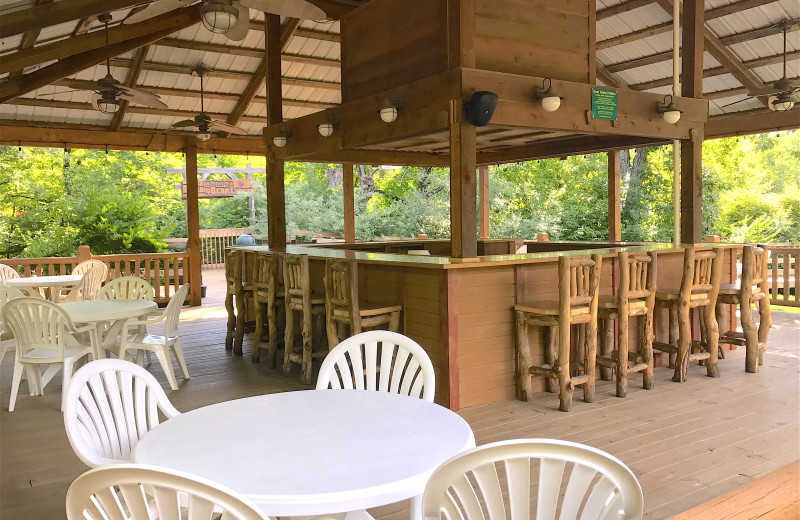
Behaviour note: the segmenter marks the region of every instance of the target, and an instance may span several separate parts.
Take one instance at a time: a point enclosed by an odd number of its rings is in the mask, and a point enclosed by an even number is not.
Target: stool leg
[[[274,298],[267,302],[267,314],[268,326],[269,342],[267,350],[267,364],[269,368],[276,368],[277,346],[277,319]]]
[[[616,397],[627,397],[628,362],[629,340],[629,317],[626,308],[620,310],[618,321],[618,335],[617,356],[616,379]]]
[[[301,373],[300,384],[311,384],[313,342],[312,325],[312,311],[309,305],[308,309],[304,309],[302,319],[302,352]]]
[[[596,379],[597,333],[597,320],[592,320],[584,326],[585,355],[584,362],[584,367],[588,378],[587,382],[583,384],[584,394],[584,401],[588,403],[594,402]]]
[[[556,350],[557,336],[554,332],[553,327],[543,326],[545,327],[540,327],[541,341],[543,346],[546,365],[552,368],[555,362],[556,354]],[[545,379],[545,383],[546,391],[550,393],[556,393],[558,388],[557,382],[557,378],[548,375]]]
[[[574,392],[574,385],[571,380],[569,368],[570,354],[570,323],[560,320],[558,327],[558,362],[557,371],[559,383],[559,390],[560,410],[566,412],[570,411]]]
[[[654,337],[653,328],[653,312],[652,309],[641,318],[644,320],[643,335],[641,339],[641,353],[643,361],[647,366],[643,371],[643,388],[650,391],[654,386],[654,370],[653,347],[652,345]]]
[[[769,332],[772,324],[770,304],[768,294],[767,294],[758,302],[758,308],[760,317],[758,329],[759,353],[759,365],[763,363],[763,354],[766,349]]]
[[[688,361],[691,344],[691,328],[688,304],[681,304],[677,310],[678,322],[678,350],[675,362],[675,371],[673,377],[673,381],[680,382],[686,381],[688,370]]]
[[[240,293],[236,295],[235,300],[237,312],[236,328],[233,352],[236,355],[242,355],[243,353],[242,349],[243,345],[245,322],[246,320],[246,312],[244,299],[243,295]]]
[[[724,314],[724,307],[722,303],[717,303],[715,307],[715,316],[720,333],[720,336],[724,336],[728,330],[731,330],[727,325],[726,320]],[[718,350],[718,359],[725,359],[725,353],[724,349],[720,346]]]
[[[337,322],[333,320],[331,316],[326,316],[326,323],[328,346],[329,350],[332,350],[339,343],[338,326]]]
[[[679,328],[679,323],[677,309],[671,306],[668,311],[669,317],[669,334],[668,338],[669,344],[675,346],[677,350],[680,335]],[[669,357],[668,367],[674,369],[676,366],[676,354],[670,352],[668,357]]]
[[[233,295],[230,290],[226,293],[225,302],[225,307],[228,313],[227,330],[225,344],[225,349],[230,351],[233,347],[234,332],[236,325],[236,318],[233,301]]]
[[[740,302],[740,312],[742,329],[745,337],[746,345],[746,372],[754,373],[758,373],[758,359],[759,355],[758,332],[749,303]]]
[[[284,345],[284,351],[283,374],[286,376],[290,375],[291,371],[291,361],[290,357],[294,346],[294,310],[290,308],[288,304],[286,306],[286,325]]]
[[[255,326],[251,358],[252,362],[256,363],[259,362],[260,356],[260,344],[263,331],[264,313],[265,310],[259,298],[254,296]]]
[[[389,331],[395,332],[399,332],[400,318],[400,311],[396,311],[391,313],[390,320],[388,326]]]
[[[532,392],[531,377],[529,370],[531,365],[530,354],[530,348],[528,338],[528,328],[526,320],[525,313],[521,311],[515,311],[516,321],[516,340],[515,344],[517,361],[516,377],[517,399],[524,401],[528,401]]]
[[[613,320],[609,319],[600,320],[601,329],[599,350],[602,357],[610,357],[613,350]],[[612,370],[608,367],[602,366],[600,368],[600,379],[606,381],[611,379]]]
[[[707,375],[715,378],[720,376],[718,362],[719,340],[719,331],[717,322],[714,316],[715,308],[707,304],[700,312],[704,317],[705,333],[707,341],[706,347],[710,355],[706,363]]]

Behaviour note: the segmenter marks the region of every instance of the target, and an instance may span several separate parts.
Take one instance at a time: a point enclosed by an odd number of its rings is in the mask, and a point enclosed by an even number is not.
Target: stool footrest
[[[640,372],[646,369],[649,366],[645,363],[634,363],[628,367],[628,371],[629,373]]]
[[[678,352],[677,346],[666,343],[654,341],[652,344],[653,349],[663,352],[674,353]]]
[[[709,352],[701,352],[699,353],[694,353],[689,355],[689,360],[692,361],[708,359],[712,356]]]
[[[558,373],[556,368],[550,366],[544,365],[534,365],[530,366],[528,370],[531,375],[535,375],[549,377],[556,377]]]
[[[574,376],[570,378],[570,383],[573,385],[579,385],[587,383],[589,379],[589,376],[584,374],[585,375]]]

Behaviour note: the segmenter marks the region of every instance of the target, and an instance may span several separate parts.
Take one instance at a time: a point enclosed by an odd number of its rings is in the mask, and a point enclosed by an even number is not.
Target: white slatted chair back
[[[219,484],[187,473],[154,466],[133,464],[121,464],[92,469],[75,479],[68,489],[66,499],[66,511],[68,520],[105,520],[114,519],[137,520],[166,519],[177,520],[183,518],[194,520],[266,520],[270,518],[260,511],[256,505],[243,496]]]
[[[142,367],[134,363],[119,359],[103,359],[91,362],[79,369],[73,377],[67,392],[64,409],[64,420],[66,432],[74,452],[84,463],[91,467],[130,462],[132,450],[144,434],[160,423],[159,412],[168,419],[181,414],[170,402],[156,378]]]
[[[630,469],[614,457],[596,448],[567,441],[548,439],[518,439],[484,445],[451,458],[436,469],[427,483],[422,500],[424,520],[482,520],[486,518],[517,520],[608,520],[612,519],[641,520],[643,513],[643,497],[641,487]]]
[[[95,266],[91,266],[88,270],[84,272],[80,281],[76,286],[71,289],[67,295],[61,298],[62,302],[87,300],[91,300],[95,299],[107,275],[107,268],[102,268]]]
[[[394,393],[416,397],[433,402],[435,391],[435,375],[432,363],[425,350],[417,343],[409,338],[398,333],[381,330],[362,332],[345,340],[330,351],[321,365],[316,389],[359,389]]]
[[[16,350],[16,345],[13,339],[13,335],[10,330],[4,327],[2,316],[2,309],[8,301],[18,298],[23,298],[27,296],[21,291],[15,288],[7,286],[0,282],[0,362],[1,364],[6,354]]]
[[[67,338],[75,328],[67,314],[58,305],[43,299],[26,297],[10,300],[2,307],[2,321],[15,337],[17,360],[22,363],[26,362],[44,364],[63,362],[67,343]],[[44,351],[36,349],[49,349],[51,355],[45,356],[39,354]],[[28,356],[35,349],[38,354],[34,357]]]
[[[181,309],[185,302],[186,296],[189,289],[189,284],[184,284],[171,298],[167,306],[164,311],[165,317],[165,337],[169,338],[170,337],[177,333],[177,331]]]
[[[100,268],[103,274],[103,282],[107,277],[109,272],[108,267],[104,262],[97,260],[86,260],[78,264],[72,269],[71,274],[76,275],[82,275],[89,271],[90,269],[95,267]]]
[[[3,283],[8,280],[13,279],[19,278],[20,276],[17,270],[10,266],[4,264],[0,264],[0,283]]]
[[[154,289],[147,281],[139,277],[133,276],[125,276],[111,280],[102,287],[97,295],[97,299],[102,300],[141,300],[154,301]]]

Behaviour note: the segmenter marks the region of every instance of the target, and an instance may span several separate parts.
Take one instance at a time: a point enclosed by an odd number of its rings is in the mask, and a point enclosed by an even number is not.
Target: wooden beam
[[[608,69],[609,68],[603,66],[598,62],[596,66],[596,73],[597,79],[601,80],[605,85],[610,87],[617,88],[628,88],[626,84],[620,79],[614,76]]]
[[[477,229],[476,200],[477,196],[476,169],[476,127],[459,120],[450,123],[450,212],[451,234],[451,256],[457,258],[472,258],[477,257]],[[461,111],[459,106],[454,108]]]
[[[40,29],[86,17],[95,16],[105,12],[109,12],[141,4],[141,0],[71,0],[57,2],[9,12],[0,17],[0,39],[12,36],[36,29]]]
[[[133,59],[133,65],[129,70],[125,82],[126,87],[135,87],[148,51],[149,46],[145,45],[137,50]],[[114,132],[119,130],[129,104],[127,100],[122,100],[118,111],[115,113],[109,126],[109,131]]]
[[[293,35],[294,37],[310,39],[321,41],[326,41],[336,43],[340,43],[341,39],[341,35],[339,33],[335,33],[305,28],[297,28]],[[251,20],[250,29],[256,31],[264,32],[264,23],[260,21]]]
[[[734,96],[740,95],[744,95],[748,94],[748,90],[744,87],[737,87],[734,88],[710,92],[705,92],[703,96],[704,98],[709,100],[722,99]]]
[[[705,13],[705,19],[706,21],[726,16],[732,14],[739,13],[749,9],[766,5],[777,2],[779,0],[742,0],[708,10]]]
[[[615,150],[607,153],[608,185],[608,241],[621,242],[621,197],[620,193],[621,185],[621,171],[620,150]]]
[[[596,20],[599,21],[607,18],[634,10],[651,4],[655,2],[655,0],[627,0],[608,8],[601,9],[596,12]]]
[[[635,41],[671,31],[673,23],[669,21],[654,26],[648,27],[614,37],[603,40],[597,41],[597,49],[600,50],[606,49],[618,45]]]
[[[353,163],[343,163],[343,197],[344,207],[343,211],[344,225],[344,239],[346,243],[351,243],[356,241],[355,228],[354,188],[354,176]]]
[[[479,178],[478,182],[479,188],[479,215],[480,219],[479,230],[479,236],[483,239],[487,239],[490,237],[489,200],[489,165],[482,165],[478,167],[479,173]]]
[[[92,50],[104,48],[106,40],[105,31],[95,31],[85,34],[20,51],[13,54],[4,56],[0,64],[0,73],[10,72],[49,61],[58,60]],[[108,30],[108,37],[109,45],[122,43],[158,32],[169,30],[167,34],[178,31],[199,21],[199,6],[190,6],[137,23],[128,25],[119,25]]]
[[[227,124],[236,125],[255,97],[257,93],[262,87],[266,77],[268,67],[268,63],[265,55],[235,105],[227,119]],[[288,18],[280,29],[279,45],[282,53],[299,24],[300,20],[296,18]],[[271,21],[268,15],[265,20],[266,30],[268,34],[271,29],[269,26]],[[280,75],[280,68],[277,73]],[[278,80],[280,83],[280,76]]]
[[[782,28],[773,24],[767,26],[751,30],[720,37],[719,40],[721,44],[726,46],[762,38],[777,34],[782,34]],[[789,28],[787,33],[791,33],[800,30],[800,24],[796,24]]]
[[[190,285],[190,305],[195,306],[201,305],[201,279],[202,269],[199,230],[200,232],[198,193],[198,177],[197,148],[194,140],[189,140],[185,149],[186,161],[186,169],[185,178],[187,195],[186,202],[187,234],[187,242],[189,253],[189,274],[188,281]]]
[[[173,38],[164,38],[156,44],[167,47],[194,50],[213,53],[247,57],[254,58],[263,58],[263,49],[248,47],[236,47],[227,45],[192,41]],[[324,58],[306,55],[284,53],[281,57],[281,61],[339,68],[341,62],[336,59]]]
[[[800,106],[792,110],[783,112],[774,112],[767,109],[760,109],[740,112],[711,117],[705,127],[705,138],[709,139],[776,131],[795,129],[800,128]]]
[[[153,23],[154,31],[137,37],[112,44],[108,48],[102,47],[70,56],[60,60],[55,63],[24,75],[19,81],[7,81],[0,83],[0,103],[32,91],[75,73],[105,61],[107,55],[117,56],[156,41],[170,34],[175,31],[196,24],[200,19],[199,8],[193,6],[178,11],[169,19],[163,19],[158,23]],[[151,23],[151,19],[141,23]]]
[[[38,27],[24,33],[20,44],[17,50],[25,50],[34,47],[36,42],[38,39],[41,32],[42,28]],[[11,81],[18,81],[21,77],[24,71],[23,68],[10,73],[7,79]],[[50,4],[54,0],[34,0],[34,6],[37,7],[46,4]]]
[[[499,164],[558,157],[606,152],[611,150],[668,144],[670,140],[666,138],[661,138],[630,136],[583,136],[545,140],[528,145],[500,151],[478,153],[477,164]]]
[[[681,144],[681,220],[680,227],[682,243],[694,244],[702,242],[702,135],[696,135],[694,139],[682,139]],[[682,8],[682,38],[681,47],[683,51],[681,75],[681,91],[683,96],[702,98],[703,92],[703,62],[705,34],[703,0],[684,0]]]
[[[267,146],[266,163],[267,168],[266,175],[267,208],[268,212],[268,244],[271,250],[284,251],[286,246],[285,178],[285,166],[283,160],[275,156],[273,144],[270,137],[264,135]],[[281,53],[285,42],[281,40],[282,33],[279,16],[271,14],[265,14],[265,38],[264,73],[266,88],[266,103],[267,121],[269,125],[276,125],[283,122],[282,107],[281,62]]]

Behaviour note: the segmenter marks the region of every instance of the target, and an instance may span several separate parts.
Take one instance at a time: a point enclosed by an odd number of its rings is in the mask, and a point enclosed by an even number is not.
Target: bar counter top
[[[286,253],[297,254],[306,254],[315,259],[342,258],[355,260],[366,263],[440,269],[459,269],[550,262],[562,256],[578,256],[595,254],[606,255],[615,255],[620,252],[643,252],[652,251],[667,252],[677,250],[671,243],[652,242],[646,243],[531,242],[525,242],[529,249],[538,248],[547,250],[520,254],[496,254],[467,258],[457,258],[435,255],[428,256],[409,255],[402,252],[382,252],[348,249],[348,245],[357,248],[376,248],[407,247],[411,249],[423,249],[430,244],[441,244],[446,241],[415,240],[411,241],[361,242],[349,244],[339,242],[318,244],[289,244],[286,248]],[[267,252],[271,249],[265,245],[231,246],[232,249],[259,252]],[[702,248],[729,246],[733,244],[703,243],[694,246]]]

